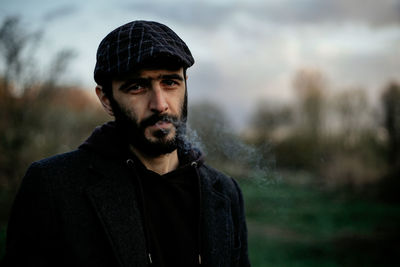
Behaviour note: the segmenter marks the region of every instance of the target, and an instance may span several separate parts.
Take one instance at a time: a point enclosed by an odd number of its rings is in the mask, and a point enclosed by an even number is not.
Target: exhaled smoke
[[[274,172],[274,159],[269,147],[256,147],[246,143],[229,127],[223,123],[219,123],[211,118],[200,119],[201,125],[196,124],[196,120],[193,126],[191,121],[186,130],[186,135],[184,144],[188,147],[192,146],[201,150],[205,155],[206,162],[211,165],[235,177],[255,179],[255,182],[262,184],[276,183],[278,180],[277,176]],[[207,117],[213,116],[208,113]]]
[[[186,126],[186,130],[184,134],[185,134],[184,138],[182,138],[183,142],[182,143],[184,151],[190,150],[191,148],[195,148],[199,150],[204,152],[206,150],[205,149],[201,141],[201,139],[198,135],[196,131],[190,127]]]

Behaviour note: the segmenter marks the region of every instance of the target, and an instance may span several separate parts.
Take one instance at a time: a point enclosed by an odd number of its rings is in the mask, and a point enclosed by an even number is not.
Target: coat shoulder
[[[90,163],[91,155],[87,152],[79,149],[73,151],[49,157],[32,163],[28,169],[22,181],[24,184],[29,183],[29,180],[38,185],[34,187],[42,186],[47,187],[51,185],[65,186],[71,183],[75,180],[77,181],[82,180],[82,177],[87,177],[87,170]]]
[[[240,195],[241,195],[241,190],[236,180],[235,179],[212,167],[206,164],[204,164],[200,169],[200,171],[201,175],[210,181],[213,186],[214,190],[222,194],[222,195],[229,196],[230,200],[235,199]]]
[[[50,170],[54,168],[58,169],[63,166],[78,165],[82,165],[83,163],[88,161],[90,157],[89,153],[83,150],[78,149],[65,153],[59,154],[46,158],[40,160],[32,163],[32,166],[40,168],[49,169],[51,169]]]

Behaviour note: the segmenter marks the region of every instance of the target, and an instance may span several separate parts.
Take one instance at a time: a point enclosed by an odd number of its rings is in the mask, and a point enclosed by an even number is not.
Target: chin
[[[156,129],[146,128],[142,134],[131,140],[131,145],[132,145],[144,154],[151,157],[156,157],[167,154],[171,153],[177,149],[179,141],[181,137],[178,129],[172,126],[173,127],[161,129]]]
[[[167,143],[173,141],[176,137],[176,133],[175,129],[162,129],[164,130],[160,130],[154,131],[145,135],[146,139],[150,142],[155,143]]]
[[[149,156],[155,157],[171,153],[177,149],[177,144],[175,138],[171,138],[173,139],[163,140],[157,140],[156,142],[152,142],[148,140],[147,144],[142,144],[142,146],[138,149],[140,150],[145,154]]]

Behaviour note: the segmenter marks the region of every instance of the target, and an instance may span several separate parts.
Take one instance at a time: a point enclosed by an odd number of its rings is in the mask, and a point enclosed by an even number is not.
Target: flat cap
[[[194,60],[189,49],[182,39],[173,31],[167,26],[157,22],[139,20],[128,23],[117,28],[108,34],[101,42],[97,50],[96,63],[94,74],[94,79],[98,84],[117,75],[123,75],[139,68],[143,63],[159,57],[170,59],[178,63],[183,67],[188,68],[194,64]]]

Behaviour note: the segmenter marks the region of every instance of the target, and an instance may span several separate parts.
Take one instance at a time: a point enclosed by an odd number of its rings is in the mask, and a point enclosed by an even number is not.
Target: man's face
[[[123,128],[129,132],[130,143],[142,152],[150,156],[156,156],[172,152],[177,146],[177,141],[185,124],[182,117],[182,112],[184,104],[186,87],[183,72],[183,68],[175,71],[171,70],[143,70],[135,74],[130,75],[122,80],[113,80],[112,85],[113,100],[112,102],[114,114],[117,122],[123,125]]]

